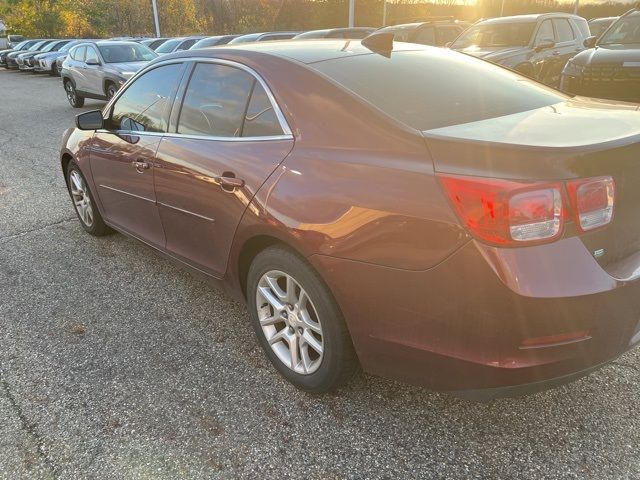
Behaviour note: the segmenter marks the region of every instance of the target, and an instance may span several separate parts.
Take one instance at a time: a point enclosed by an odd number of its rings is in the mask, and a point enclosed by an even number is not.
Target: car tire
[[[75,210],[81,225],[85,231],[94,236],[105,236],[113,231],[105,224],[97,207],[96,203],[85,178],[77,164],[72,160],[67,167],[66,178],[69,194],[74,205]]]
[[[117,93],[118,89],[116,85],[112,83],[107,83],[106,90],[107,101],[108,100],[110,100]]]
[[[64,83],[64,87],[67,94],[67,98],[71,106],[75,108],[82,108],[84,105],[84,97],[78,95],[74,85],[72,81],[66,80]]]
[[[330,291],[318,274],[304,259],[283,246],[272,246],[257,254],[250,266],[247,279],[247,297],[252,326],[266,355],[281,375],[298,388],[313,393],[329,392],[346,383],[359,368],[357,357],[347,328],[341,312]]]

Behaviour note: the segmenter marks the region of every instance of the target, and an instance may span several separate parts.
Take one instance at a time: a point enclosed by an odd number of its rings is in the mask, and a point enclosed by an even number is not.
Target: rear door
[[[182,105],[172,113],[172,131],[163,138],[157,153],[158,167],[155,171],[155,186],[159,211],[166,236],[166,249],[180,259],[217,277],[224,275],[231,246],[236,228],[246,208],[259,188],[293,148],[293,137],[281,113],[263,82],[242,66],[227,62],[195,62],[187,84],[183,85],[184,97],[176,99],[176,105]]]
[[[170,110],[185,68],[183,63],[174,63],[156,67],[146,72],[129,85],[114,103],[104,130],[97,131],[93,140],[90,158],[91,171],[104,212],[107,221],[154,246],[164,248],[165,239],[156,202],[153,177],[156,169],[155,156],[163,134],[167,131]]]
[[[574,31],[574,28],[567,18],[554,18],[553,21],[555,32],[556,45],[553,53],[557,57],[558,61],[552,74],[551,84],[558,86],[560,81],[560,76],[563,69],[568,60],[577,54],[582,48],[578,45],[582,42],[579,41],[580,37],[579,32]]]
[[[84,62],[86,50],[86,46],[78,46],[70,52],[69,60],[67,63],[68,69],[75,84],[76,90],[85,91],[86,84],[85,71],[86,70]]]

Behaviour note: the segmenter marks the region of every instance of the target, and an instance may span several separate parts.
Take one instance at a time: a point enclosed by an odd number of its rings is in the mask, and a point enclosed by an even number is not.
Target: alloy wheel
[[[68,100],[73,106],[76,102],[76,93],[74,88],[71,82],[69,81],[65,83],[65,88],[67,95]]]
[[[280,361],[297,374],[307,375],[314,373],[321,365],[324,352],[324,343],[321,323],[316,309],[310,297],[297,281],[290,275],[284,272],[276,270],[270,270],[260,278],[256,292],[256,304],[261,329],[268,343]]]
[[[93,224],[94,220],[94,215],[91,201],[85,181],[78,171],[72,169],[69,178],[70,190],[74,205],[80,219],[86,227],[90,228]]]

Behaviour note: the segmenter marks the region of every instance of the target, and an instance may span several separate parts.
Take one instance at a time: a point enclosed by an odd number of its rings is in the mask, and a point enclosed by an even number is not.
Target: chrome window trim
[[[260,84],[265,91],[270,102],[273,108],[283,133],[282,135],[263,137],[222,137],[203,135],[188,135],[166,132],[167,133],[155,132],[133,132],[127,133],[132,135],[149,134],[156,134],[171,137],[198,139],[206,139],[220,141],[244,141],[277,140],[293,139],[294,137],[291,129],[281,109],[269,87],[259,73],[250,67],[240,63],[230,60],[206,57],[183,57],[181,58],[175,58],[155,63],[144,68],[139,71],[127,81],[114,97],[109,101],[102,111],[106,121],[113,105],[126,91],[130,83],[134,81],[140,76],[153,69],[166,65],[177,63],[210,63],[224,65],[234,67],[242,70],[253,76]],[[100,130],[101,133],[114,133],[104,130]]]
[[[293,140],[293,135],[260,136],[256,137],[221,137],[201,135],[190,135],[175,133],[137,131],[119,130],[115,131],[103,129],[95,130],[95,133],[106,134],[124,135],[129,136],[148,136],[174,138],[184,139],[217,141],[230,142],[247,142],[272,141]]]

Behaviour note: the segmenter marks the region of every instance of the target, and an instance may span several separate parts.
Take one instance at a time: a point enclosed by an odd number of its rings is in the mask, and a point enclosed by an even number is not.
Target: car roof
[[[515,23],[535,22],[542,18],[551,18],[555,17],[572,18],[583,18],[578,16],[566,13],[558,12],[553,12],[551,13],[531,14],[501,17],[492,18],[481,20],[476,23],[481,24]]]
[[[139,45],[139,43],[134,41],[124,40],[87,40],[82,42],[82,44],[94,44],[98,46],[108,46],[129,45]]]
[[[314,63],[332,59],[370,54],[375,53],[361,44],[361,40],[327,39],[309,39],[307,40],[285,40],[254,43],[230,44],[217,47],[215,49],[189,50],[161,57],[164,61],[174,58],[203,57],[215,58],[224,54],[226,58],[230,56],[241,58],[248,52],[253,52],[280,57],[306,64]],[[393,51],[417,51],[433,48],[421,45],[398,42],[394,42]]]
[[[613,16],[611,17],[604,17],[594,18],[589,20],[588,23],[603,22],[608,21],[612,21],[620,17],[616,16]]]

